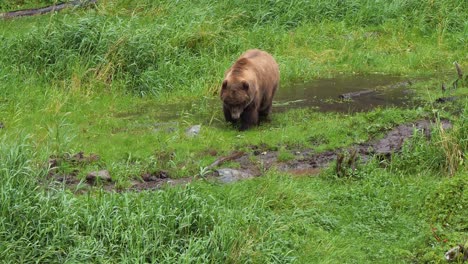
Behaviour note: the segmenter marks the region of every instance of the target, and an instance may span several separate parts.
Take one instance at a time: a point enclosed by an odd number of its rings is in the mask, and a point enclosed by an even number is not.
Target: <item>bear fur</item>
[[[256,49],[246,51],[226,72],[220,94],[221,99],[223,103],[223,110],[226,121],[230,122],[234,124],[240,119],[240,130],[246,130],[251,127],[259,124],[259,118],[266,118],[270,114],[274,95],[279,85],[279,68],[274,58],[266,52]]]

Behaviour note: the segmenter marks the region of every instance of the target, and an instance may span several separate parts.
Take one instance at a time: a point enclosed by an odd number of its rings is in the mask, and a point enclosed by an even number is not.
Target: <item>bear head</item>
[[[221,99],[226,108],[228,108],[230,111],[232,119],[236,120],[240,118],[240,116],[246,107],[250,105],[254,99],[255,93],[253,88],[247,80],[241,79],[235,79],[231,80],[225,79],[222,84],[221,93],[220,92]]]

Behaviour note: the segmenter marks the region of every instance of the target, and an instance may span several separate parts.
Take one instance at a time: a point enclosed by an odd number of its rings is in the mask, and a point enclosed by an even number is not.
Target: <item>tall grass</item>
[[[415,136],[404,145],[402,153],[396,156],[393,165],[397,168],[410,173],[427,172],[436,172],[445,175],[452,176],[465,169],[467,165],[467,160],[468,146],[467,141],[468,137],[467,133],[468,129],[468,109],[465,102],[462,113],[456,119],[452,128],[445,130],[436,111],[436,122],[434,122],[430,140],[427,139],[422,131],[415,131]]]
[[[350,1],[208,1],[123,1],[103,1],[96,11],[82,12],[65,16],[52,16],[49,23],[43,28],[34,28],[28,33],[6,38],[0,44],[1,55],[0,63],[10,67],[25,76],[39,76],[46,82],[69,79],[73,76],[87,83],[96,81],[111,87],[122,87],[138,94],[169,92],[176,90],[190,91],[214,88],[230,62],[244,50],[257,47],[268,50],[280,58],[287,57],[291,51],[290,34],[304,34],[296,40],[310,42],[311,38],[319,39],[322,45],[334,43],[336,39],[327,39],[320,30],[300,33],[300,28],[314,28],[325,23],[337,23],[352,28],[358,27],[369,28],[390,24],[399,25],[399,30],[415,29],[424,35],[443,34],[461,34],[467,30],[468,14],[464,12],[468,7],[465,1],[389,1],[377,3],[368,0]],[[291,71],[294,62],[289,62],[285,72]],[[463,37],[458,39],[462,46],[466,41]],[[313,49],[305,46],[300,49]]]
[[[31,162],[35,155],[25,139],[12,145],[3,141],[0,148],[0,221],[0,261],[61,263],[66,262],[120,262],[133,263],[137,262],[166,263],[182,262],[212,263],[247,262],[253,259],[259,262],[291,261],[289,244],[281,243],[281,221],[265,207],[262,198],[242,209],[235,205],[230,206],[228,201],[210,196],[191,186],[168,189],[164,191],[135,193],[113,194],[100,191],[77,197],[59,187],[48,186],[47,170]]]
[[[283,27],[292,28],[304,23],[316,23],[327,21],[344,22],[349,25],[364,26],[380,25],[386,22],[402,19],[410,25],[416,26],[429,31],[442,24],[447,31],[464,31],[466,15],[465,9],[467,4],[462,1],[419,1],[415,0],[405,1],[392,1],[378,2],[367,0],[333,0],[329,1],[319,0],[305,0],[283,1],[270,0],[244,1],[239,0],[231,1],[220,1],[206,0],[191,2],[179,1],[181,2],[163,1],[156,2],[150,1],[140,1],[136,2],[125,0],[104,4],[104,9],[110,6],[112,10],[124,9],[129,10],[135,9],[145,14],[151,14],[156,9],[170,13],[175,10],[182,10],[191,14],[200,12],[204,9],[203,15],[217,19],[223,19],[231,21],[226,25],[235,25],[246,27],[269,25],[273,24]]]
[[[439,236],[446,236],[453,242],[464,239],[463,231],[466,226],[466,177],[460,175],[441,182],[434,176],[392,172],[378,167],[377,163],[364,167],[359,180],[339,181],[331,177],[295,178],[274,173],[262,178],[228,186],[192,185],[151,192],[131,193],[108,193],[101,191],[76,196],[56,185],[49,185],[46,179],[47,171],[33,162],[37,157],[27,140],[0,144],[0,240],[0,262],[34,262],[57,263],[69,262],[170,263],[299,263],[320,262],[403,262],[433,261],[441,258],[445,244],[441,241],[432,241],[428,223],[447,224],[446,231],[441,230]],[[424,249],[432,254],[426,255]]]
[[[121,150],[144,157],[154,154],[159,169],[164,169],[163,162],[175,162],[174,170],[187,177],[199,164],[210,163],[215,157],[207,157],[206,150],[217,149],[220,155],[234,148],[246,149],[266,143],[282,146],[312,147],[320,151],[367,140],[369,133],[375,134],[398,123],[421,117],[415,110],[377,110],[371,113],[346,116],[298,110],[276,115],[276,122],[238,136],[238,132],[213,126],[205,126],[199,137],[191,140],[184,137],[183,128],[170,133],[153,131],[153,116],[134,123],[130,120],[117,121],[116,114],[158,108],[152,104],[135,106],[136,100],[117,100],[121,93],[93,94],[94,89],[115,90],[138,94],[213,93],[224,71],[240,53],[249,48],[261,48],[272,52],[281,64],[282,80],[306,79],[327,71],[396,71],[437,69],[443,63],[465,55],[467,23],[467,1],[373,1],[367,0],[333,1],[158,1],[102,0],[96,9],[70,11],[22,20],[0,22],[0,42],[0,110],[5,127],[0,133],[6,137],[0,141],[0,262],[84,263],[89,262],[217,263],[360,262],[418,262],[414,249],[435,253],[422,261],[438,261],[447,245],[435,240],[427,227],[434,223],[447,229],[453,243],[466,239],[466,157],[468,150],[468,107],[455,119],[453,131],[435,130],[430,141],[417,134],[392,161],[389,169],[380,167],[376,162],[363,166],[354,179],[337,179],[324,170],[325,177],[291,177],[271,170],[266,177],[227,186],[198,183],[151,192],[110,193],[96,189],[84,195],[74,195],[63,186],[49,182],[46,161],[51,152],[62,153],[74,148],[87,151],[95,148],[107,164],[121,159]],[[122,132],[110,141],[114,128],[128,128],[139,122],[149,126],[141,133]],[[18,139],[15,135],[22,126],[35,136],[31,139]],[[118,163],[114,168],[128,178],[135,172]],[[46,4],[52,1],[23,1],[25,5]],[[281,149],[283,161],[288,161],[287,149]],[[59,89],[72,90],[78,94],[63,94]],[[11,23],[18,23],[20,30],[12,30]],[[139,165],[127,158],[129,167]],[[175,160],[163,157],[177,153]],[[452,177],[436,177],[449,173]],[[208,107],[199,111],[212,112]],[[1,6],[3,10],[17,8]],[[200,163],[192,160],[207,159]]]
[[[33,8],[42,7],[42,6],[54,4],[58,2],[62,2],[64,1],[50,0],[2,0],[0,3],[0,12],[4,12],[14,10],[20,9]]]

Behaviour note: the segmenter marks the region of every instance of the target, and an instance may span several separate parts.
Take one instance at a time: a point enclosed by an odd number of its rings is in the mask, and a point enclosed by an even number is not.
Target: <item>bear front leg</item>
[[[223,108],[224,116],[226,121],[231,123],[234,124],[236,123],[236,120],[233,119],[231,115],[231,113],[229,109],[229,108],[224,105],[223,104]]]
[[[241,124],[240,131],[244,131],[250,128],[250,127],[258,125],[259,114],[258,113],[257,109],[252,109],[250,110],[244,110],[244,111],[241,115]]]

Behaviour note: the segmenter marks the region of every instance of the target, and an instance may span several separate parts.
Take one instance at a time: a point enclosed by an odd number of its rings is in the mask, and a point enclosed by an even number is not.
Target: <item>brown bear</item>
[[[240,129],[242,131],[259,124],[259,117],[266,118],[271,111],[273,97],[279,85],[279,68],[274,58],[266,52],[256,49],[246,51],[226,72],[220,94],[221,99],[223,102],[223,110],[226,121],[230,122],[234,124],[240,119],[241,124]]]

